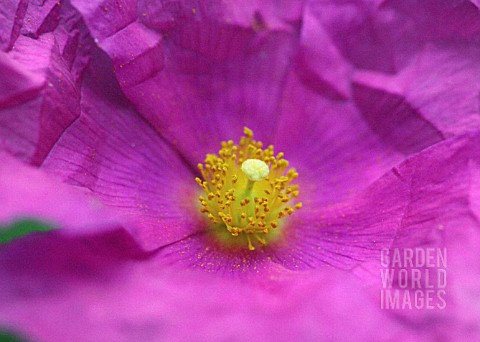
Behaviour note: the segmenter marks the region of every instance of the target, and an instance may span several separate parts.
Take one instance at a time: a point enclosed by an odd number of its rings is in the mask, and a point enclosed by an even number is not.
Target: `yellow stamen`
[[[226,232],[229,237],[227,240],[245,245],[250,250],[255,250],[254,243],[263,247],[276,236],[283,218],[292,214],[303,205],[299,202],[292,204],[299,195],[298,185],[293,185],[292,181],[298,177],[298,173],[292,168],[287,170],[289,164],[284,158],[284,153],[274,154],[274,147],[270,145],[264,149],[262,143],[253,140],[253,133],[249,128],[244,128],[244,135],[237,146],[233,141],[222,142],[218,155],[212,154],[207,155],[204,164],[197,165],[204,180],[199,178],[195,179],[206,195],[199,197],[201,205],[201,212],[205,214],[213,224],[212,228],[224,236]],[[251,234],[255,238],[252,243]]]

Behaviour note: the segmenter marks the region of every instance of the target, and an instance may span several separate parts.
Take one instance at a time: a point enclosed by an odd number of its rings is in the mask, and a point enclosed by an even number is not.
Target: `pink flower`
[[[0,244],[0,327],[36,341],[276,340],[474,340],[479,337],[479,257],[480,173],[479,126],[480,12],[476,1],[270,1],[106,1],[35,2],[7,0],[1,9],[0,54],[0,238],[29,219],[57,229],[30,235]],[[287,219],[277,240],[257,249],[233,248],[212,239],[209,224],[198,208],[197,164],[219,150],[221,140],[239,140],[244,126],[252,128],[257,139],[281,152],[297,170],[302,209]],[[416,249],[447,249],[445,307],[429,309],[427,304],[384,310],[381,253]],[[415,295],[414,285],[405,290],[396,282],[393,289]],[[426,265],[416,265],[419,272],[431,272]],[[420,279],[424,296],[428,279]]]

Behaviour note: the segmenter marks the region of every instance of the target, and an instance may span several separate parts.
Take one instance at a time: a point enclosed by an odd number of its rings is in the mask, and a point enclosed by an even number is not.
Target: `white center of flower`
[[[258,159],[247,159],[242,163],[241,169],[249,180],[254,182],[262,180],[268,177],[269,173],[269,168],[267,164],[263,161]]]

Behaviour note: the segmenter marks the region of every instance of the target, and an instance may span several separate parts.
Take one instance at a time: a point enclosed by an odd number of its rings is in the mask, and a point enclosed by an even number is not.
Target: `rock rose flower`
[[[30,341],[219,341],[402,340],[442,341],[477,340],[480,336],[480,133],[480,3],[476,0],[392,0],[250,1],[78,0],[62,1],[4,0],[0,6],[0,297],[0,336]],[[444,251],[445,284],[438,298],[416,297],[429,291],[429,280],[423,277],[405,289],[398,280],[392,286],[415,303],[385,309],[383,267],[394,269],[395,251]],[[419,274],[432,274],[428,262],[416,267]]]

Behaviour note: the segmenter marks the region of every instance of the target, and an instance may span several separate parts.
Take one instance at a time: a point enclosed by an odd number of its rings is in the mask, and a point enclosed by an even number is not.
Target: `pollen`
[[[204,163],[198,165],[203,179],[196,177],[196,181],[203,191],[199,199],[202,213],[206,216],[211,223],[211,229],[224,242],[245,247],[252,250],[260,246],[265,246],[274,239],[278,237],[284,220],[302,207],[302,203],[297,201],[300,186],[293,184],[298,175],[295,169],[289,168],[289,164],[282,152],[275,155],[273,145],[263,148],[262,142],[253,140],[253,133],[249,128],[244,128],[244,135],[236,145],[232,140],[221,143],[221,148],[217,154],[208,154]]]

